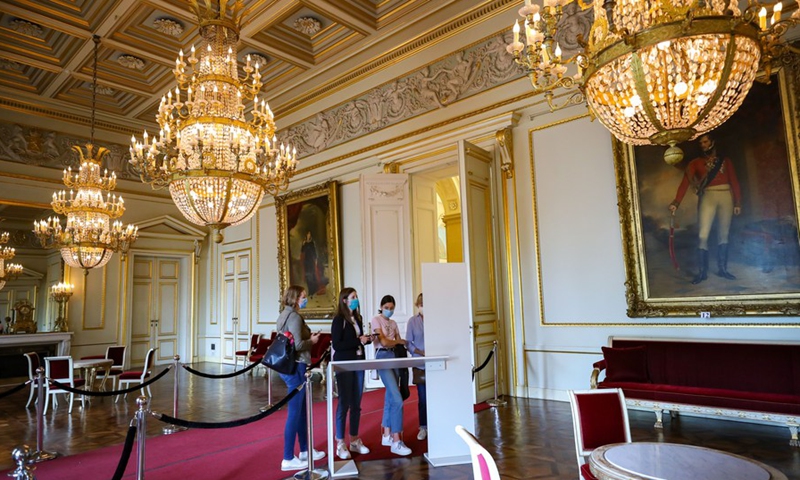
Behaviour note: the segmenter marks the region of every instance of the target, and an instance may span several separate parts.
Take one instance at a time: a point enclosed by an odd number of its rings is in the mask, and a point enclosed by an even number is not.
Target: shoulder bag
[[[296,369],[295,350],[294,340],[291,332],[279,332],[269,347],[263,358],[261,363],[267,367],[272,369],[279,373],[289,375],[294,374]]]

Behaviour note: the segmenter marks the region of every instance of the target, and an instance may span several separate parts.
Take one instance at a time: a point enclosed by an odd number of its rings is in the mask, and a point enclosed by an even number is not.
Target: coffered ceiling
[[[102,37],[98,58],[98,83],[97,110],[103,121],[101,126],[126,134],[154,124],[154,117],[160,97],[175,83],[172,70],[178,50],[199,43],[197,22],[187,0],[3,0],[0,4],[0,104],[11,110],[75,116],[89,112],[91,99],[93,33]],[[314,79],[320,92],[319,75],[332,82],[344,73],[337,69],[343,62],[366,64],[379,55],[368,47],[390,37],[392,45],[401,45],[425,33],[417,26],[427,15],[438,15],[445,24],[480,7],[509,8],[511,1],[414,0],[244,0],[239,56],[242,61],[249,53],[261,61],[263,91],[272,101],[273,110],[279,115],[283,104],[292,104],[295,95],[309,97],[302,83]]]

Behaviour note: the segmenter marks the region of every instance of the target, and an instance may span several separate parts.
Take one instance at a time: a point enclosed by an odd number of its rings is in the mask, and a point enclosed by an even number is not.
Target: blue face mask
[[[383,315],[387,318],[391,318],[394,312],[394,310],[387,309],[383,309],[382,312]]]
[[[305,297],[301,299],[299,303],[299,308],[302,309],[306,307],[308,302],[308,298],[306,297]]]
[[[350,310],[355,311],[359,306],[359,302],[358,298],[353,298],[355,299],[350,299],[348,305],[350,309]]]

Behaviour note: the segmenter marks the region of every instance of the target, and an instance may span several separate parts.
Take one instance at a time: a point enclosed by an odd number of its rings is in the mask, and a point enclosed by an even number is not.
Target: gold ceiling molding
[[[518,0],[494,0],[476,8],[456,20],[441,26],[433,31],[400,45],[390,52],[383,55],[378,58],[342,74],[339,78],[318,87],[288,103],[275,109],[276,116],[286,116],[328,96],[332,95],[350,85],[362,80],[364,76],[374,74],[397,63],[406,58],[418,53],[421,48],[430,47],[467,29],[476,21],[482,21],[505,12],[519,4]]]
[[[91,120],[86,117],[81,115],[57,111],[51,108],[40,106],[33,104],[7,98],[0,98],[0,108],[34,115],[64,121],[78,125],[89,125]],[[97,128],[112,132],[123,134],[127,136],[140,132],[135,126],[128,126],[100,120],[96,120],[95,124]]]
[[[522,77],[524,73],[516,65],[510,55],[506,55],[507,32],[501,31],[486,37],[462,49],[442,57],[400,77],[396,78],[280,131],[277,136],[281,142],[295,145],[299,158],[306,157],[418,116],[452,104]]]

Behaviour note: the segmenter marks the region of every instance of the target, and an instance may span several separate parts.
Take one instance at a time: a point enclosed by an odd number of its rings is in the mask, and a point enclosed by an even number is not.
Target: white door
[[[426,263],[435,263],[439,261],[439,245],[437,207],[436,178],[428,175],[420,174],[411,175],[412,183],[412,205],[411,205],[413,228],[414,264],[414,299],[421,290],[421,264]]]
[[[188,331],[189,301],[182,286],[185,281],[181,258],[142,256],[137,254],[133,259],[133,278],[132,289],[130,349],[129,356],[131,366],[143,365],[147,351],[151,348],[156,348],[155,362],[157,365],[171,363],[176,353],[185,359],[187,342],[181,336],[181,331]]]
[[[222,356],[223,363],[234,363],[235,350],[248,350],[251,319],[250,311],[251,291],[251,254],[249,250],[222,253],[222,277],[223,293],[221,301],[222,330],[221,334]]]
[[[496,261],[497,254],[494,233],[494,221],[492,187],[492,154],[465,141],[459,141],[459,155],[462,209],[462,223],[464,259],[468,266],[471,287],[472,329],[474,350],[473,361],[476,367],[482,363],[492,349],[493,343],[498,337],[500,314],[498,301]],[[494,393],[494,372],[491,363],[475,376],[475,389],[476,401],[480,402],[492,397]]]

